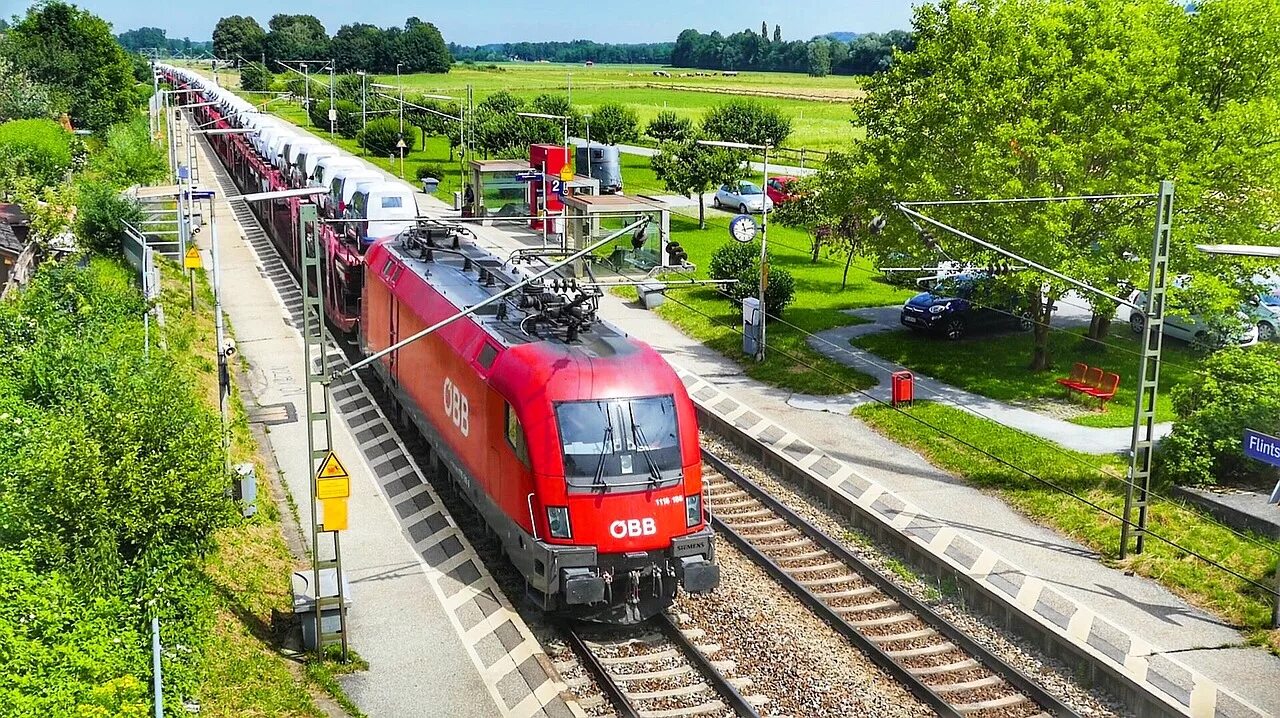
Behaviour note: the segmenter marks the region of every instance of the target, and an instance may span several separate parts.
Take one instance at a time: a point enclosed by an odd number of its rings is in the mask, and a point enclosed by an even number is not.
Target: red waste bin
[[[912,373],[908,371],[900,371],[892,373],[891,378],[892,404],[895,408],[902,404],[911,405],[914,399],[914,378]]]

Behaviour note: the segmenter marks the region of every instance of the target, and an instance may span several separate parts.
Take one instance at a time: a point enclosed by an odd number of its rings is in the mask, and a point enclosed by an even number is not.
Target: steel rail
[[[848,566],[862,578],[982,665],[1049,714],[1061,718],[1080,718],[1080,714],[1015,667],[986,648],[949,622],[922,601],[883,575],[869,564],[769,493],[717,455],[703,447],[703,460],[729,481],[773,512],[801,534]],[[861,648],[879,665],[900,680],[918,697],[943,716],[963,717],[947,698],[930,687],[858,630],[744,536],[718,518],[712,510],[714,528],[799,598],[823,619]]]
[[[711,662],[693,642],[680,629],[669,615],[662,613],[637,625],[651,628],[662,634],[666,640],[678,649],[684,659],[696,670],[711,689],[741,718],[760,718],[759,712],[737,689],[727,677],[713,666]],[[612,674],[574,627],[574,622],[566,620],[560,624],[572,648],[582,659],[584,668],[591,674],[609,702],[613,705],[620,718],[641,718],[649,713],[633,703],[627,690],[617,683]]]

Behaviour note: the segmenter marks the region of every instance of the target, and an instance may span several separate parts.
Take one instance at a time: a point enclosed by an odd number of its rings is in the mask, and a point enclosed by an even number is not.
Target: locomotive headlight
[[[551,506],[547,508],[547,516],[550,535],[555,538],[568,539],[572,537],[571,532],[568,507],[558,506]]]
[[[692,527],[698,525],[702,519],[702,498],[701,494],[687,495],[685,499],[686,517],[686,523],[687,527]]]

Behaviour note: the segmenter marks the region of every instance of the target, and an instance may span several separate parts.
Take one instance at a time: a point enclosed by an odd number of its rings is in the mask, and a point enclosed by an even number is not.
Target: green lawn
[[[663,109],[697,121],[707,109],[739,96],[753,97],[782,110],[792,118],[792,133],[785,143],[786,147],[822,150],[844,149],[865,134],[852,124],[851,100],[860,95],[861,78],[828,76],[821,79],[793,73],[742,73],[737,77],[679,77],[680,70],[667,70],[677,76],[665,79],[651,75],[657,66],[601,66],[559,65],[540,63],[501,63],[491,70],[481,66],[456,65],[450,73],[403,75],[406,95],[417,93],[444,95],[462,99],[468,85],[473,86],[476,102],[499,90],[507,90],[528,100],[542,93],[568,94],[571,75],[573,104],[585,113],[606,102],[621,102],[636,110],[642,128]],[[238,87],[238,72],[219,71],[220,85]],[[371,76],[369,81],[395,86],[398,79],[393,75]],[[208,74],[208,67],[197,67],[198,71]]]
[[[1104,560],[1156,580],[1194,604],[1215,613],[1250,633],[1250,641],[1268,645],[1273,652],[1280,651],[1280,630],[1269,630],[1270,598],[1265,592],[1156,539],[1148,539],[1144,553],[1118,561],[1119,521],[912,420],[918,418],[1023,469],[1071,491],[1118,515],[1123,511],[1123,488],[1121,482],[1090,466],[1098,466],[1121,478],[1127,469],[1120,458],[1085,455],[1052,447],[1001,425],[948,406],[923,401],[904,411],[873,405],[862,406],[854,413],[886,436],[923,454],[930,462],[981,487],[996,490],[1009,503],[1032,518],[1078,540],[1103,555]],[[1263,585],[1270,586],[1280,542],[1260,539],[1261,546],[1243,539],[1204,515],[1175,503],[1157,499],[1151,503],[1149,525],[1151,531],[1221,563]]]
[[[864,271],[851,271],[848,287],[840,291],[841,262],[826,260],[811,264],[807,251],[808,238],[802,231],[774,225],[769,230],[772,265],[793,273],[797,292],[793,303],[781,318],[796,328],[771,321],[766,341],[771,350],[762,364],[741,355],[741,308],[710,287],[669,289],[669,301],[658,310],[661,315],[692,337],[742,363],[747,375],[772,385],[808,394],[839,394],[873,385],[874,380],[864,373],[828,359],[808,347],[804,333],[862,322],[842,310],[901,302],[908,294],[883,282],[868,272],[869,264],[861,258],[854,263]],[[696,218],[674,213],[671,218],[671,239],[680,242],[698,268],[696,275],[705,278],[713,250],[730,241],[727,227],[732,215],[708,208],[708,229],[699,230]]]
[[[1084,329],[1050,332],[1050,345],[1055,367],[1049,371],[1033,372],[1028,370],[1032,354],[1033,338],[1031,332],[971,337],[953,342],[905,330],[878,333],[854,339],[854,345],[949,384],[993,399],[1018,402],[1048,399],[1065,400],[1066,392],[1054,379],[1068,375],[1073,363],[1080,362],[1119,374],[1121,382],[1115,398],[1105,409],[1071,419],[1076,424],[1095,427],[1124,427],[1132,424],[1134,408],[1139,342],[1122,327],[1106,338],[1107,348],[1083,339]],[[1175,339],[1164,343],[1156,419],[1162,422],[1175,420],[1169,389],[1194,380],[1203,356]],[[1085,402],[1078,394],[1072,401]]]

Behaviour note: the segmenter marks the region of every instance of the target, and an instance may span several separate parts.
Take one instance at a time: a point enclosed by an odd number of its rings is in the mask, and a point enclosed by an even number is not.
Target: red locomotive
[[[553,274],[384,357],[372,365],[403,411],[433,447],[433,455],[493,531],[543,609],[598,621],[629,623],[646,619],[671,603],[679,585],[693,593],[711,591],[719,582],[712,535],[704,516],[698,428],[692,403],[676,373],[653,348],[596,319],[600,290]],[[324,234],[331,265],[327,278],[358,267],[363,277],[346,276],[345,288],[361,287],[358,322],[348,317],[346,304],[325,305],[338,327],[357,325],[361,350],[374,354],[531,276],[538,259],[504,261],[461,239],[465,231],[442,222],[423,222],[411,229],[375,242],[362,255],[339,234]],[[240,135],[213,136],[220,157],[242,188],[278,187],[286,183]],[[296,201],[274,202],[260,214],[287,262],[296,263]],[[205,87],[197,75],[170,70],[176,77]],[[205,93],[218,100],[223,91],[210,87]]]

